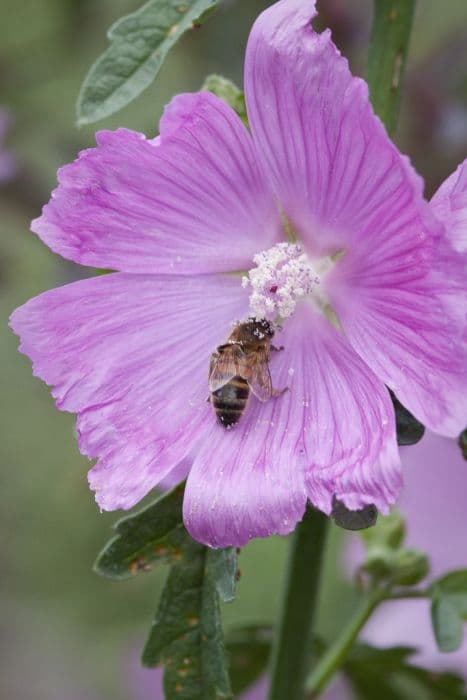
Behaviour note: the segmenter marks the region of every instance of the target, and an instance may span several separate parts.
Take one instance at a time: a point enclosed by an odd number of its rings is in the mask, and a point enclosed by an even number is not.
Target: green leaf
[[[214,700],[220,697],[231,697],[230,684],[226,666],[219,605],[218,584],[213,577],[219,566],[215,558],[224,559],[217,550],[210,550],[194,541],[186,534],[181,550],[180,561],[172,565],[152,628],[143,653],[143,664],[147,666],[165,665],[164,688],[166,698]],[[225,579],[219,588],[226,590]]]
[[[433,582],[431,588],[435,595],[441,595],[444,597],[448,597],[451,603],[456,609],[463,619],[467,619],[467,568],[450,572],[439,579]]]
[[[235,697],[249,687],[265,672],[269,659],[272,643],[272,629],[267,626],[249,626],[235,630],[228,635],[226,643],[227,647],[232,688]]]
[[[396,423],[397,441],[399,445],[404,446],[413,445],[420,441],[424,434],[425,430],[424,426],[404,407],[391,390],[389,390],[395,411]]]
[[[142,510],[121,520],[115,525],[118,535],[111,540],[98,557],[95,567],[97,572],[112,579],[124,579],[142,570],[147,570],[152,562],[170,562],[172,566],[166,583],[148,641],[143,653],[143,662],[150,666],[165,663],[164,683],[166,698],[201,698],[207,700],[230,696],[229,679],[226,668],[219,605],[219,597],[226,601],[234,599],[237,573],[237,555],[234,549],[217,550],[208,548],[191,539],[183,525],[182,512],[184,485],[181,484]]]
[[[110,541],[99,555],[94,566],[97,573],[112,579],[125,579],[141,571],[148,571],[152,562],[177,561],[181,556],[181,547],[186,538],[182,517],[182,508],[184,489],[184,484],[161,496],[149,506],[138,512],[122,519],[114,526],[118,534]]]
[[[431,610],[433,630],[439,649],[446,652],[455,650],[462,644],[463,636],[463,621],[467,619],[467,569],[461,569],[449,573],[433,582],[429,588],[429,592],[432,599],[432,606]]]
[[[385,649],[378,649],[365,644],[356,644],[353,648],[344,667],[344,672],[351,686],[357,700],[433,700],[467,700],[467,695],[464,680],[459,676],[453,673],[433,672],[410,663],[410,657],[418,650],[407,647],[397,647]]]
[[[207,551],[207,573],[215,582],[217,591],[221,599],[225,602],[231,602],[235,597],[235,590],[237,578],[237,551],[233,548],[225,549],[212,549]]]
[[[223,100],[232,107],[247,127],[248,123],[244,94],[233,82],[219,75],[213,74],[207,77],[201,89],[211,92]]]
[[[113,24],[108,33],[111,44],[91,68],[83,83],[77,103],[77,115],[79,124],[91,123],[104,118],[117,111],[137,97],[155,78],[168,52],[185,32],[203,21],[218,4],[218,0],[151,0],[136,11],[121,18]]]
[[[456,650],[461,646],[463,638],[463,621],[455,607],[448,597],[439,596],[433,599],[431,609],[431,616],[433,629],[438,647],[442,652],[450,652]]]

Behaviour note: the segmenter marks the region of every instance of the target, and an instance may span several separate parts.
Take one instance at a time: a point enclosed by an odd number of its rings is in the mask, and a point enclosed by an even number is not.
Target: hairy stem
[[[304,696],[304,684],[309,656],[315,617],[322,562],[328,526],[328,518],[316,509],[308,508],[303,519],[297,526],[292,540],[283,598],[281,614],[272,655],[271,683],[269,695],[269,700],[301,700]]]
[[[404,73],[414,12],[415,0],[374,0],[374,15],[368,61],[368,78],[371,100],[375,111],[384,123],[389,134],[393,135],[396,126],[399,109],[401,92],[401,85]]]

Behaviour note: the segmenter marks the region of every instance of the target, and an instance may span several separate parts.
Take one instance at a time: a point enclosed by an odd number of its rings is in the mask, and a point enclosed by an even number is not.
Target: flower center
[[[292,315],[299,300],[308,297],[316,297],[315,301],[319,307],[323,306],[321,296],[319,292],[320,276],[319,271],[327,269],[328,265],[323,266],[322,262],[312,263],[299,244],[282,242],[265,251],[257,254],[253,259],[256,266],[242,280],[242,286],[251,287],[250,304],[251,313],[256,317],[271,320],[285,319]]]

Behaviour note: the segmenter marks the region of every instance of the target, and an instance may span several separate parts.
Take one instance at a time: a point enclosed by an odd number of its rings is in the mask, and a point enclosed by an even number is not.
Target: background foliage
[[[43,290],[87,275],[86,271],[56,257],[28,232],[29,220],[37,215],[54,185],[57,166],[72,159],[78,150],[93,144],[94,125],[78,130],[74,123],[76,98],[82,81],[93,60],[107,47],[105,32],[112,22],[141,4],[131,0],[0,0],[0,104],[8,107],[14,121],[7,145],[17,153],[20,174],[0,191],[0,357],[2,396],[0,460],[4,483],[0,496],[0,538],[2,573],[0,585],[2,656],[0,663],[0,696],[12,700],[137,699],[137,692],[132,686],[134,656],[142,645],[164,577],[163,571],[116,584],[94,575],[91,568],[97,552],[108,537],[115,515],[99,515],[86,484],[87,461],[76,450],[72,416],[56,413],[46,388],[31,376],[28,360],[16,353],[16,340],[6,329],[6,318],[14,307]],[[419,0],[413,35],[406,92],[397,140],[426,178],[428,195],[454,168],[467,149],[467,46],[465,40],[466,0]],[[135,103],[97,125],[97,129],[124,125],[153,135],[163,106],[175,92],[198,89],[207,74],[218,72],[241,84],[244,45],[254,16],[269,3],[258,0],[230,0],[202,27],[186,35],[163,66],[156,82]],[[240,554],[241,579],[235,604],[222,606],[226,626],[271,622],[275,617],[286,542],[275,538],[253,543]],[[331,25],[335,41],[351,59],[355,73],[364,74],[371,9],[370,0],[321,0],[322,23]],[[326,573],[325,597],[320,614],[329,624],[320,633],[333,634],[352,606],[353,592],[331,566]],[[333,548],[337,552],[341,544],[333,527]]]

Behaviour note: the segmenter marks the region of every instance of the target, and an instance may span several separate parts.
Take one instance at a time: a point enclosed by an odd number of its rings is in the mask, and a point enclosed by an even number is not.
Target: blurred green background
[[[1,540],[0,697],[10,700],[137,699],[126,670],[135,649],[141,647],[155,607],[164,572],[155,572],[125,583],[113,583],[99,578],[90,570],[96,553],[108,537],[115,514],[99,514],[86,481],[87,461],[78,454],[73,434],[73,416],[57,413],[45,386],[31,376],[29,360],[16,353],[17,340],[6,328],[8,314],[26,299],[52,287],[91,274],[53,255],[28,231],[30,219],[37,216],[55,184],[56,168],[93,143],[94,128],[75,128],[74,104],[82,81],[93,60],[106,48],[105,31],[114,20],[142,4],[133,0],[0,0],[0,106],[7,107],[13,120],[6,146],[17,156],[17,177],[0,187],[1,420],[0,451],[3,485],[0,497]],[[467,1],[419,0],[397,141],[424,176],[429,196],[467,153]],[[98,128],[128,127],[154,135],[163,106],[175,92],[198,89],[207,74],[217,71],[241,84],[243,54],[249,28],[258,11],[270,3],[257,0],[230,0],[203,27],[188,34],[169,57],[155,84],[128,108],[100,124]],[[272,621],[276,616],[286,542],[278,538],[251,543],[240,555],[242,575],[237,602],[225,607],[225,625]],[[334,39],[349,58],[356,73],[364,75],[371,14],[370,0],[321,0],[322,24],[332,27]],[[333,560],[341,544],[333,531],[333,554],[329,558],[324,597],[320,612],[322,630],[329,634],[338,629],[352,604],[353,592],[342,582]]]

